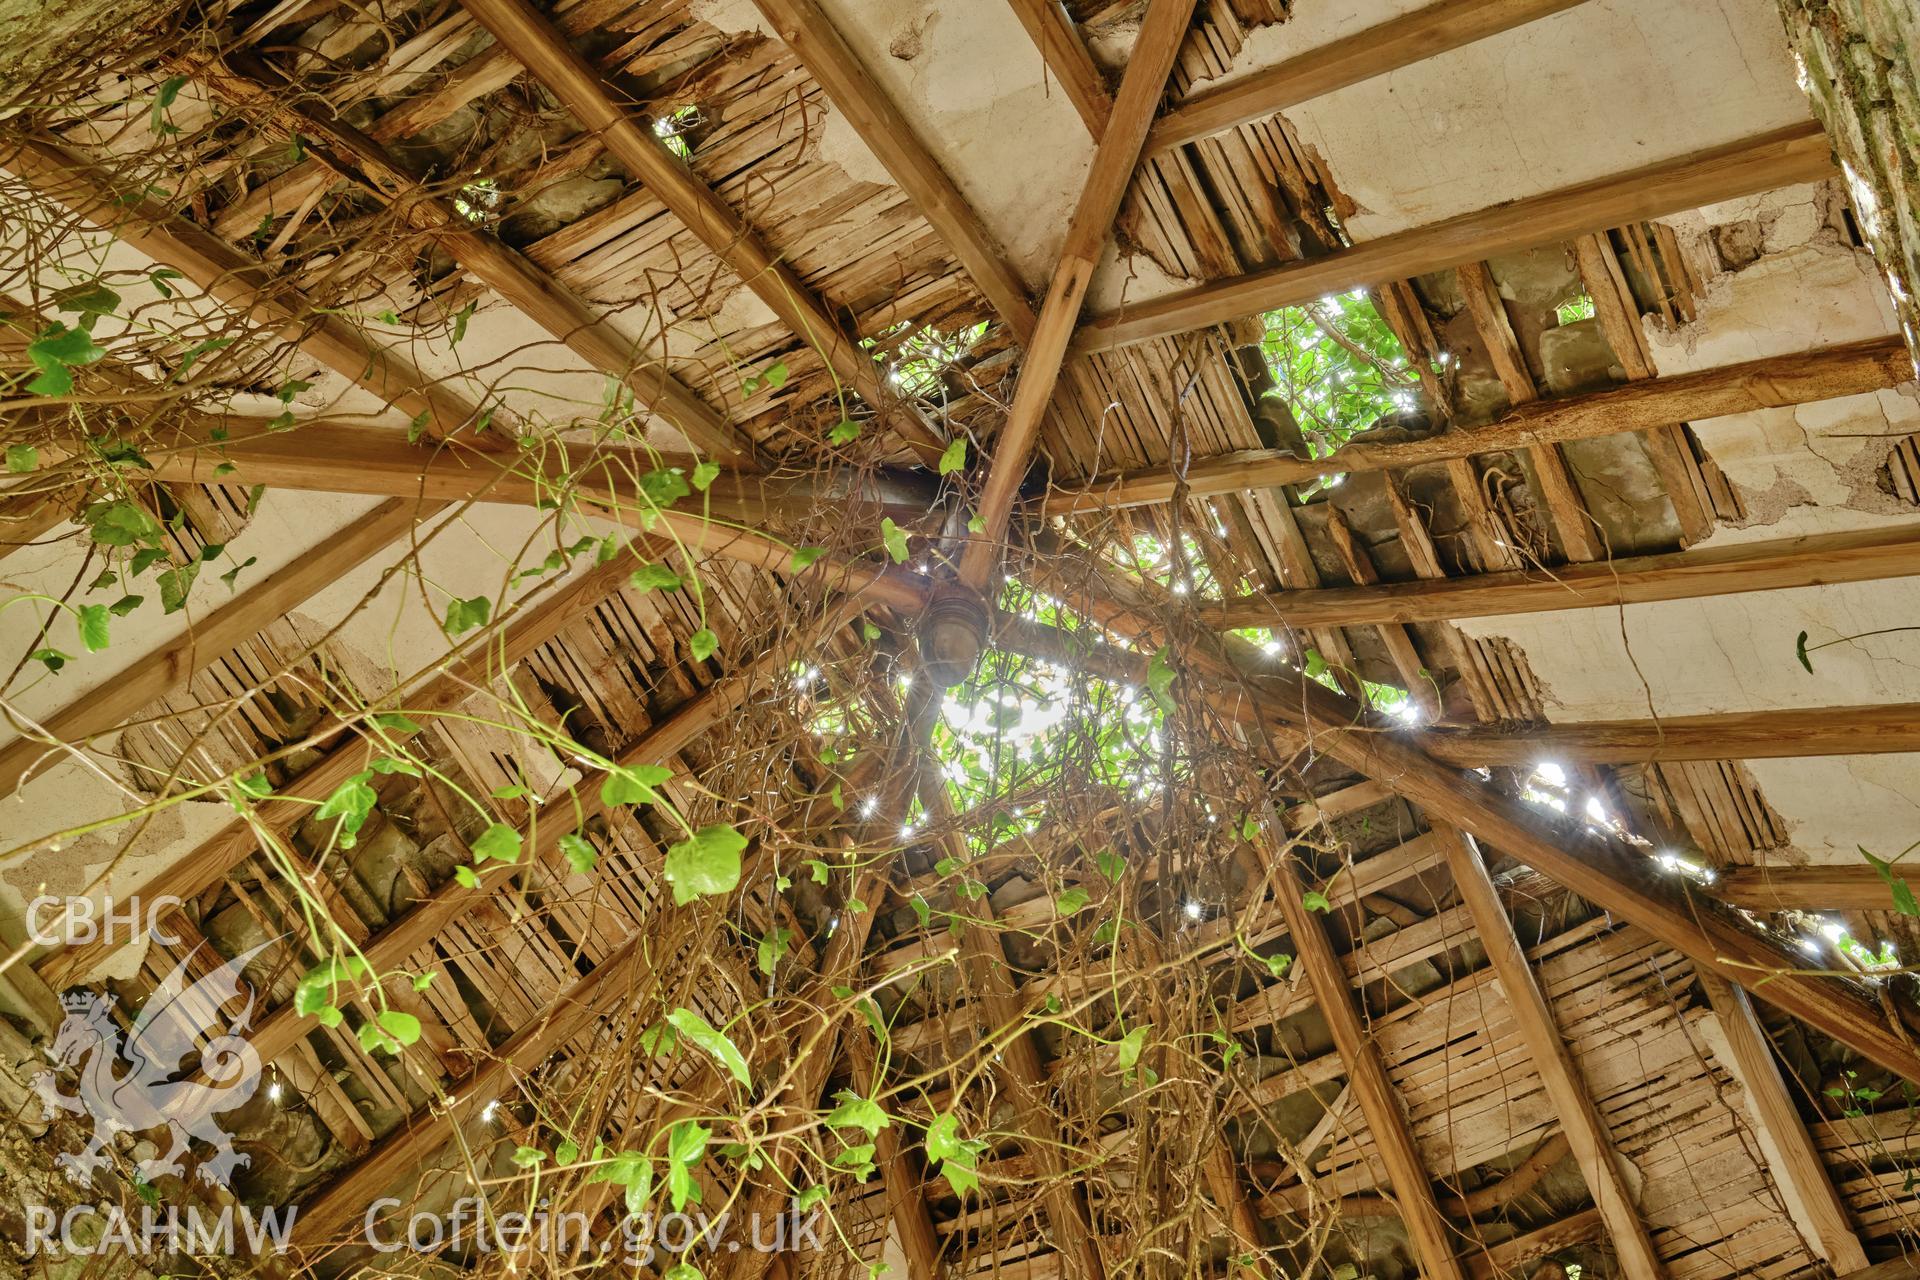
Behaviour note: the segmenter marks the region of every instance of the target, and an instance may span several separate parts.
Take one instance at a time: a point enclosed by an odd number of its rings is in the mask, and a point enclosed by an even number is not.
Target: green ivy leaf
[[[655,562],[644,565],[632,573],[629,580],[632,586],[643,593],[658,589],[663,590],[678,590],[683,584],[681,577],[664,563]]]
[[[491,860],[507,863],[517,863],[521,856],[523,839],[515,828],[499,823],[493,823],[473,842],[472,847],[476,865]]]
[[[684,476],[678,468],[668,469],[656,469],[643,476],[640,481],[641,492],[653,505],[662,508],[670,507],[681,498],[688,496],[691,491]]]
[[[1162,646],[1151,658],[1147,672],[1146,681],[1150,694],[1155,702],[1165,714],[1172,715],[1175,707],[1169,693],[1170,686],[1178,675],[1169,662],[1170,650],[1169,646]]]
[[[479,876],[471,866],[461,865],[455,867],[453,872],[454,878],[461,886],[470,889],[476,889],[480,887]]]
[[[350,849],[354,847],[357,834],[376,804],[378,796],[368,784],[371,770],[355,775],[344,782],[331,793],[315,813],[315,819],[323,822],[331,819],[337,821],[337,831],[341,847]]]
[[[721,469],[718,464],[708,460],[697,464],[690,479],[694,489],[703,493],[707,491],[714,480],[719,476]]]
[[[862,431],[861,425],[850,419],[844,419],[829,431],[827,439],[831,445],[846,445],[859,437]]]
[[[1319,890],[1308,890],[1302,897],[1302,906],[1307,910],[1325,913],[1330,911],[1331,907],[1330,900]]]
[[[712,657],[719,648],[717,637],[710,629],[703,628],[689,636],[688,645],[689,652],[694,661],[704,661]]]
[[[683,905],[698,897],[731,892],[738,884],[741,872],[741,855],[748,842],[731,824],[719,823],[703,827],[690,838],[670,846],[663,871],[672,887],[676,904]]]
[[[826,549],[819,547],[801,547],[794,550],[790,562],[790,571],[797,573],[806,569],[826,554]]]
[[[110,614],[106,606],[95,604],[81,606],[79,610],[79,634],[84,647],[92,653],[106,649],[110,644],[109,621]]]
[[[1809,633],[1803,629],[1797,636],[1795,647],[1796,656],[1800,664],[1811,675],[1814,670],[1808,654],[1807,644],[1809,637]]]
[[[967,451],[967,439],[957,435],[946,447],[938,461],[938,474],[944,476],[963,469],[966,465]]]
[[[1278,979],[1282,978],[1290,968],[1292,957],[1284,953],[1270,956],[1262,957],[1269,971],[1271,977]]]
[[[884,517],[881,526],[883,544],[894,563],[901,564],[906,562],[910,554],[907,535],[890,517]]]
[[[779,926],[760,939],[757,949],[757,966],[763,975],[772,976],[780,959],[788,952],[792,934],[789,929]]]
[[[891,1118],[878,1102],[863,1097],[847,1089],[842,1089],[835,1095],[839,1104],[824,1120],[827,1127],[835,1129],[858,1128],[871,1137],[877,1135],[878,1131],[891,1126]]]
[[[597,863],[597,851],[591,843],[578,834],[568,833],[559,837],[559,847],[569,866],[575,873],[584,874],[592,871]]]
[[[1068,918],[1085,908],[1090,897],[1085,890],[1077,887],[1064,892],[1055,899],[1055,911],[1060,918]]]
[[[8,472],[14,474],[30,473],[38,467],[38,449],[29,444],[19,443],[7,446],[5,453],[5,464]]]
[[[469,322],[476,309],[477,301],[469,301],[465,306],[455,313],[452,324],[451,345],[457,346],[466,336]]]
[[[1895,874],[1892,863],[1877,857],[1862,846],[1856,846],[1891,892],[1893,907],[1899,913],[1911,917],[1920,916],[1920,901],[1916,900],[1914,891],[1905,879]]]
[[[696,1011],[684,1008],[676,1008],[669,1013],[666,1020],[679,1034],[714,1058],[728,1071],[743,1088],[751,1088],[751,1078],[747,1062],[737,1046],[722,1032],[715,1028]]]
[[[1143,1026],[1137,1026],[1128,1032],[1116,1045],[1117,1060],[1119,1067],[1123,1070],[1131,1069],[1137,1064],[1146,1044],[1147,1028]]]
[[[430,989],[437,976],[438,971],[425,971],[416,975],[412,980],[411,984],[412,990],[418,993],[424,993]]]
[[[486,624],[490,616],[491,604],[489,597],[478,596],[465,599],[456,598],[448,602],[442,630],[450,637],[457,637],[468,631]]]
[[[669,766],[646,764],[636,764],[628,766],[614,765],[609,768],[600,788],[601,802],[610,808],[625,805],[648,804],[658,803],[659,796],[655,788],[665,783],[673,774]]]

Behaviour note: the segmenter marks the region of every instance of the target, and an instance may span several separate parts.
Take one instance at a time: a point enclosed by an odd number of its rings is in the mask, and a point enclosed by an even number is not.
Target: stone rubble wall
[[[1920,362],[1920,83],[1920,0],[1780,0],[1790,43],[1804,69],[1805,87],[1845,169],[1860,226],[1889,282],[1910,349]]]

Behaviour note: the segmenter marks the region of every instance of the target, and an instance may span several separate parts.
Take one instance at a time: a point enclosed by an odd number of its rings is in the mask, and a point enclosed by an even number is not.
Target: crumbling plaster
[[[1808,673],[1795,658],[1795,638],[1804,629],[1813,643],[1876,630],[1920,624],[1920,586],[1908,578],[1468,622],[1468,632],[1504,636],[1519,644],[1547,692],[1550,719],[1572,721],[1920,700],[1920,647],[1904,632],[1866,638],[1818,651]],[[1673,332],[1648,327],[1658,370],[1672,374],[1891,333],[1896,327],[1883,285],[1867,253],[1844,241],[1819,187],[1799,187],[1705,209],[1674,223],[1707,287],[1696,322]],[[1920,404],[1910,383],[1900,389],[1692,423],[1702,443],[1739,489],[1750,516],[1741,528],[1722,525],[1701,546],[1713,546],[1914,521],[1919,512],[1879,488],[1874,475],[1896,438],[1920,429]],[[1792,830],[1793,848],[1814,861],[1859,862],[1859,846],[1892,856],[1920,837],[1920,756],[1887,755],[1750,761],[1762,794]],[[1759,253],[1732,271],[1712,249],[1734,227]]]

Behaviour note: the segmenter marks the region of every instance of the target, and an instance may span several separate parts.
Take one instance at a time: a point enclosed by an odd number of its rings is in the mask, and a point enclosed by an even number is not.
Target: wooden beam
[[[455,708],[620,587],[638,560],[625,556],[542,590],[473,638],[443,662],[415,676],[390,697],[373,700],[374,709],[403,709],[418,721]],[[226,872],[252,855],[260,842],[254,824],[236,817],[182,858],[152,873],[126,896],[152,902],[167,898],[187,900],[217,883]],[[275,797],[255,807],[254,820],[271,831],[284,832],[311,816],[314,807],[366,763],[374,749],[357,735],[338,739],[320,760],[278,789]],[[117,934],[57,949],[38,965],[39,974],[54,988],[64,987],[94,971],[130,939]],[[308,737],[320,743],[340,725],[335,719],[315,726]],[[389,735],[407,736],[390,728]]]
[[[326,539],[324,548],[313,548],[188,624],[181,634],[141,656],[91,690],[38,722],[57,743],[82,748],[93,739],[110,733],[147,704],[170,693],[270,623],[406,535],[417,522],[440,508],[394,499],[382,503]],[[0,747],[0,796],[12,794],[36,764],[64,760],[67,750],[37,734],[26,734]]]
[[[1920,1056],[1905,1029],[1890,1026],[1888,1013],[1844,981],[1805,971],[1802,959],[1778,939],[1714,904],[1701,902],[1640,852],[1615,838],[1497,792],[1477,776],[1445,767],[1390,734],[1356,730],[1352,704],[1314,683],[1289,675],[1273,682],[1284,693],[1269,706],[1296,733],[1312,728],[1315,748],[1367,777],[1385,780],[1433,820],[1448,822],[1513,856],[1605,910],[1611,911],[1693,960],[1702,971],[1751,986],[1759,996],[1903,1078],[1920,1082]]]
[[[1200,697],[1228,722],[1272,734],[1281,750],[1306,738],[1318,755],[1329,756],[1366,778],[1385,783],[1436,821],[1449,822],[1533,867],[1589,901],[1631,922],[1709,971],[1753,987],[1757,995],[1905,1079],[1920,1082],[1920,1051],[1857,986],[1824,974],[1807,972],[1794,951],[1733,913],[1693,898],[1639,850],[1584,824],[1499,793],[1484,779],[1439,763],[1339,694],[1252,652],[1232,660],[1196,647],[1181,655],[1190,683],[1179,696]],[[1068,602],[1129,643],[1157,649],[1157,622],[1096,598],[1068,595]],[[1090,654],[1081,640],[1079,663],[1144,679],[1146,658],[1097,646]],[[1000,620],[996,633],[1003,647],[1046,654],[1056,646],[1029,642],[1042,628]]]
[[[448,1087],[446,1105],[422,1107],[403,1127],[378,1143],[359,1161],[324,1184],[300,1209],[287,1237],[297,1249],[314,1249],[366,1214],[369,1205],[407,1172],[423,1169],[427,1160],[446,1142],[455,1126],[475,1122],[488,1104],[504,1095],[521,1075],[536,1068],[601,1017],[617,1009],[652,966],[651,935],[638,928],[610,956],[575,983],[532,1023],[508,1039],[479,1067]]]
[[[1741,866],[1718,871],[1708,893],[1729,905],[1756,911],[1802,910],[1812,912],[1850,910],[1895,911],[1891,888],[1872,867],[1863,862],[1854,864],[1798,866]],[[1900,875],[1905,868],[1896,865],[1895,874]],[[1920,867],[1915,867],[1914,876],[1920,879]]]
[[[1598,1239],[1603,1233],[1604,1225],[1597,1208],[1589,1208],[1491,1247],[1476,1249],[1468,1258],[1471,1280],[1506,1280],[1519,1274],[1526,1263],[1573,1246]]]
[[[983,529],[964,548],[960,579],[974,591],[983,591],[1001,557],[1000,550],[1018,488],[1024,477],[1094,271],[1109,236],[1187,29],[1197,0],[1152,0],[1132,53],[1108,128],[1102,133],[1018,378],[1008,416],[993,444],[993,460],[977,504]]]
[[[602,374],[628,385],[639,404],[665,417],[694,447],[711,452],[723,465],[764,471],[750,440],[669,371],[663,359],[646,359],[633,343],[619,335],[593,308],[499,239],[471,229],[463,217],[392,161],[380,144],[340,120],[324,120],[299,105],[301,95],[273,66],[249,54],[231,54],[232,68],[215,58],[192,56],[180,60],[197,79],[233,104],[266,112],[273,123],[287,122],[311,157],[386,205],[402,209],[413,226],[435,232],[437,241],[463,269]]]
[[[1104,78],[1060,0],[1007,0],[1040,53],[1046,67],[1059,84],[1096,142],[1103,140],[1115,105]]]
[[[1188,496],[1196,497],[1300,483],[1327,476],[1373,472],[1462,459],[1477,455],[1663,428],[1676,423],[1809,403],[1896,387],[1913,379],[1902,339],[1891,336],[1646,380],[1583,394],[1521,404],[1491,423],[1390,443],[1351,442],[1322,459],[1303,460],[1284,450],[1249,450],[1196,460],[1182,476]],[[1104,474],[1071,489],[1058,489],[1048,495],[1043,509],[1048,515],[1167,502],[1176,490],[1171,467],[1161,466]]]
[[[269,278],[259,265],[209,232],[140,197],[115,191],[113,180],[75,153],[49,143],[22,139],[0,161],[0,165],[37,190],[153,260],[177,270],[216,301],[296,342],[302,352],[414,419],[422,417],[428,433],[444,439],[456,435],[478,447],[504,447],[506,438],[470,429],[478,415],[474,406],[427,375],[397,350],[377,344],[338,315],[328,314],[286,283]]]
[[[1868,1261],[1848,1214],[1794,1102],[1746,992],[1707,971],[1699,975],[1732,1059],[1727,1065],[1740,1082],[1773,1178],[1785,1197],[1792,1217],[1817,1251],[1839,1274],[1865,1269]]]
[[[1880,704],[1723,713],[1640,720],[1573,722],[1535,727],[1429,728],[1418,735],[1422,748],[1437,761],[1464,768],[1535,764],[1546,761],[1562,764],[1605,764],[1781,758],[1920,752],[1920,704]]]
[[[586,507],[629,516],[642,505],[638,483],[655,469],[676,467],[689,476],[696,465],[695,458],[665,455],[643,446],[601,442],[590,446],[554,441],[531,453],[495,454],[457,448],[410,445],[392,429],[345,419],[313,419],[279,431],[260,419],[232,418],[188,425],[176,450],[152,452],[155,479],[196,483],[265,484],[270,488],[532,506],[570,492]],[[924,517],[934,502],[935,485],[918,476],[885,469],[851,479],[805,473],[775,477],[722,473],[705,491],[713,513],[735,521],[757,524],[803,519],[823,503],[870,505],[876,522],[881,514]],[[226,434],[220,441],[210,437],[212,425]],[[232,470],[215,477],[216,469],[230,465]]]
[[[1442,0],[1248,75],[1229,84],[1190,95],[1158,122],[1149,137],[1146,154],[1153,155],[1274,115],[1296,105],[1419,62],[1578,5],[1584,0]]]
[[[1386,1071],[1375,1044],[1362,1025],[1347,974],[1328,937],[1324,920],[1303,904],[1305,889],[1292,856],[1262,841],[1262,852],[1274,879],[1274,895],[1293,940],[1297,962],[1302,966],[1348,1075],[1354,1100],[1359,1104],[1425,1280],[1466,1280],[1466,1273],[1454,1251],[1450,1229],[1440,1211],[1396,1089]],[[1270,811],[1269,820],[1278,830],[1279,815]]]
[[[599,792],[606,775],[595,771],[564,793],[543,803],[525,825],[531,836],[527,852],[519,863],[487,863],[477,871],[478,885],[470,889],[450,878],[389,921],[385,928],[362,943],[362,953],[375,974],[403,969],[406,959],[439,935],[449,924],[488,900],[487,895],[524,870],[525,865],[551,865],[558,859],[560,839],[606,811]],[[784,651],[765,655],[747,667],[714,684],[639,735],[615,759],[622,768],[665,763],[742,705],[749,693],[766,687],[763,681],[782,672],[788,659]],[[315,1028],[312,1022],[285,1003],[263,1018],[249,1041],[263,1062],[270,1062]],[[579,617],[579,612],[569,612],[567,622]]]
[[[873,78],[816,0],[756,0],[759,10],[832,101],[946,245],[1021,344],[1031,340],[1037,320],[1025,286],[962,193],[882,87]]]
[[[1622,1175],[1611,1136],[1556,1025],[1552,1011],[1482,858],[1457,829],[1439,823],[1434,830],[1440,837],[1451,874],[1476,927],[1516,1025],[1611,1238],[1623,1275],[1629,1280],[1657,1280],[1666,1273]]]
[[[875,1133],[875,1162],[881,1170],[891,1219],[908,1262],[908,1280],[942,1280],[939,1237],[922,1190],[922,1173],[901,1141],[899,1127],[889,1125]],[[848,1036],[848,1053],[855,1090],[868,1099],[876,1096],[877,1067],[872,1046],[863,1028],[855,1028]]]
[[[1832,168],[1827,138],[1816,124],[1809,123],[1464,215],[1367,242],[1317,259],[1293,263],[1175,293],[1100,316],[1081,329],[1073,344],[1076,353],[1099,351],[1170,336],[1317,299],[1337,291],[1402,279],[1567,239],[1582,233],[1688,210],[1724,200],[1831,176]]]
[[[839,380],[852,388],[924,456],[935,459],[945,446],[940,435],[911,404],[888,391],[880,368],[816,296],[791,265],[772,252],[742,217],[616,100],[598,73],[528,0],[461,0],[462,6],[562,102],[588,132],[597,134],[615,160],[650,190],[683,225],[719,256],[801,341],[816,349]]]
[[[1783,539],[1561,567],[1361,587],[1271,592],[1203,608],[1200,612],[1212,625],[1229,628],[1282,624],[1295,627],[1341,626],[1390,622],[1426,622],[1595,608],[1903,577],[1920,573],[1920,524]]]

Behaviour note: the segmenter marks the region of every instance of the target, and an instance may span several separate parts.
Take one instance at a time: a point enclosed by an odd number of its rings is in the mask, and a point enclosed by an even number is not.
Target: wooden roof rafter
[[[457,263],[502,299],[603,374],[629,386],[639,404],[660,414],[696,446],[726,466],[748,471],[766,470],[752,443],[668,369],[663,358],[645,359],[583,300],[496,237],[467,227],[465,219],[403,170],[376,141],[342,121],[323,119],[298,102],[295,86],[265,61],[238,52],[225,60],[196,60],[186,65],[195,77],[238,106],[261,112],[268,122],[286,127],[315,161],[388,206],[403,209],[410,224],[432,233]]]
[[[588,131],[597,135],[612,155],[690,230],[726,262],[744,283],[803,343],[818,350],[839,381],[860,396],[930,465],[944,451],[945,439],[914,405],[891,392],[879,367],[790,266],[773,253],[743,218],[615,100],[599,74],[527,0],[461,0],[464,7],[545,86],[557,96]]]

